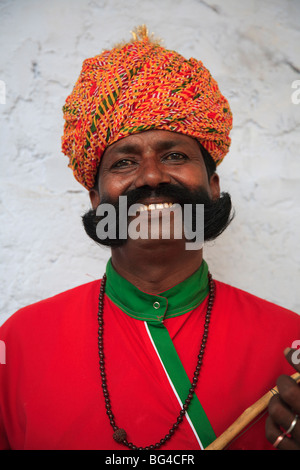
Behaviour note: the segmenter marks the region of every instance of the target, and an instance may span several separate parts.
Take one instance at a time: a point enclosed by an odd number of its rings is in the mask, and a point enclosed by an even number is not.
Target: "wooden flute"
[[[255,418],[263,411],[267,408],[269,402],[274,393],[278,393],[277,387],[270,390],[251,406],[244,411],[230,427],[226,430],[214,441],[207,447],[206,446],[205,450],[222,450]],[[298,383],[300,380],[300,376],[298,372],[290,376]]]

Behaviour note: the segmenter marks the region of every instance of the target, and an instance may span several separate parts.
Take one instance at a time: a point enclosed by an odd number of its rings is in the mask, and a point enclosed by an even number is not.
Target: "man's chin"
[[[168,254],[166,253],[171,253],[175,256],[185,250],[187,242],[183,239],[180,240],[176,239],[152,239],[138,239],[137,240],[127,239],[124,243],[119,245],[115,244],[111,245],[111,251],[116,252],[119,250],[130,253],[131,252],[150,253],[154,256],[158,256]]]

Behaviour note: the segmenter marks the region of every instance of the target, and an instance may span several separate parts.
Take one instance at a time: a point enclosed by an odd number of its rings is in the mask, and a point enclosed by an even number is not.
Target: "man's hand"
[[[281,450],[300,450],[300,388],[292,378],[283,374],[278,379],[277,383],[278,393],[271,398],[268,408],[269,414],[266,423],[266,437],[275,447]],[[300,373],[300,354],[299,350],[292,349],[288,348],[285,352],[286,357],[289,363]]]

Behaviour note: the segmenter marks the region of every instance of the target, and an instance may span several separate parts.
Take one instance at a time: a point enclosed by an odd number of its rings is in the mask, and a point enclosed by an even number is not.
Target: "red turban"
[[[73,170],[75,178],[86,188],[90,189],[94,186],[96,173],[102,156],[107,147],[118,140],[132,134],[153,129],[159,129],[177,132],[196,138],[208,151],[218,165],[229,150],[230,142],[229,134],[232,126],[232,115],[228,102],[221,93],[217,83],[201,62],[192,58],[187,60],[176,52],[164,49],[157,42],[152,42],[144,31],[140,38],[84,61],[81,73],[72,92],[68,97],[63,108],[65,122],[62,143],[63,153],[69,157],[69,165]]]

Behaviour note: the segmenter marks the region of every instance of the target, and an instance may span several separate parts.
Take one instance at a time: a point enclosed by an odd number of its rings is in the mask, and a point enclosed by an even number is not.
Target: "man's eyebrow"
[[[174,140],[168,140],[159,142],[155,145],[155,149],[158,150],[167,150],[171,149],[176,146],[182,145],[182,142],[181,142]]]
[[[124,143],[119,145],[115,148],[115,152],[119,154],[136,154],[141,152],[141,145],[137,144]],[[154,149],[158,151],[171,149],[176,146],[181,145],[183,143],[175,140],[165,140],[167,141],[162,141],[158,142],[153,145]]]
[[[123,154],[127,154],[138,153],[139,147],[139,146],[133,144],[123,143],[125,144],[121,144],[114,148],[114,152]]]

